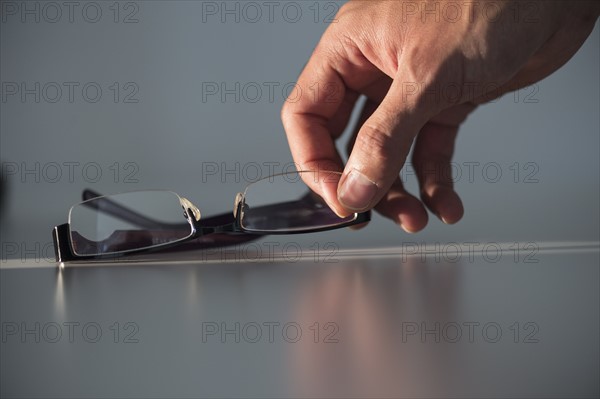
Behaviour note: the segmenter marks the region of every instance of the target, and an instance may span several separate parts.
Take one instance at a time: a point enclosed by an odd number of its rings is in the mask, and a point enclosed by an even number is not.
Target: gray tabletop
[[[456,248],[392,248],[354,253],[342,250],[316,259],[313,254],[256,259],[227,252],[228,259],[193,256],[177,262],[156,261],[59,268],[50,263],[27,265],[21,260],[5,262],[1,274],[1,314],[2,326],[1,391],[3,397],[464,397],[597,397],[599,393],[599,251],[597,243],[576,245],[498,246],[493,249],[456,252]]]

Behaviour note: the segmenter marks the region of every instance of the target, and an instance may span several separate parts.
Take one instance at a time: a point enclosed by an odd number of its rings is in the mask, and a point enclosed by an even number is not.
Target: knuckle
[[[368,156],[377,160],[385,162],[396,157],[398,154],[398,144],[396,139],[391,134],[389,130],[380,125],[364,124],[362,130],[356,139],[355,148],[358,148]]]

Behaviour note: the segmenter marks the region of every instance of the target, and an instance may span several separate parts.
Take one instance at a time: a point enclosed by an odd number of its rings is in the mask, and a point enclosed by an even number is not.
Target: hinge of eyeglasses
[[[187,213],[188,209],[192,212],[194,217],[196,221],[199,221],[201,217],[201,214],[198,208],[186,198],[180,197],[180,202],[182,206]]]

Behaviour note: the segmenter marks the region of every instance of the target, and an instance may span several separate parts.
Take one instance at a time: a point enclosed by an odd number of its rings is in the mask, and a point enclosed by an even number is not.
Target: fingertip
[[[338,198],[338,187],[343,177],[337,171],[338,167],[334,168],[327,168],[324,170],[320,169],[316,177],[319,183],[318,186],[320,192],[319,193],[333,212],[340,218],[346,218],[356,212],[345,208],[340,202]]]
[[[461,220],[464,214],[464,208],[461,200],[457,193],[452,188],[448,187],[438,186],[432,192],[430,196],[423,198],[429,209],[444,223],[450,225],[454,224]]]
[[[341,208],[341,209],[336,205],[338,204],[329,204],[330,207],[333,211],[338,217],[343,219],[348,217],[355,213],[356,212],[346,210],[346,209]]]
[[[414,204],[411,210],[411,207],[401,212],[397,216],[397,222],[403,230],[408,233],[413,234],[418,232],[424,229],[428,222],[428,216],[423,206],[419,203],[418,205]]]
[[[406,220],[407,218],[398,217],[400,221],[397,224],[406,232],[410,234],[414,234],[419,232],[419,231],[423,230],[427,223],[427,221],[423,222],[422,221]]]
[[[378,212],[392,220],[404,230],[408,233],[415,233],[422,230],[428,224],[428,215],[426,210],[422,203],[415,197],[411,195],[398,186],[386,195],[379,203],[376,208]]]

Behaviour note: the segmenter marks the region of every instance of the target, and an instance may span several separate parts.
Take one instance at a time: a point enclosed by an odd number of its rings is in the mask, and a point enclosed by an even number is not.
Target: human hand
[[[454,190],[449,169],[459,126],[478,105],[541,80],[559,68],[575,54],[592,30],[600,11],[599,3],[559,1],[497,1],[455,2],[439,2],[391,1],[352,1],[344,5],[319,42],[297,82],[303,94],[287,101],[282,110],[282,118],[293,157],[300,169],[344,171],[339,182],[322,186],[317,190],[340,217],[374,208],[409,232],[419,231],[427,225],[428,217],[425,206],[445,223],[453,224],[463,216],[463,204]],[[349,147],[349,158],[345,166],[334,144],[347,126],[353,108],[361,94],[367,98]],[[405,190],[398,175],[414,142],[412,161],[420,186],[420,200]]]

